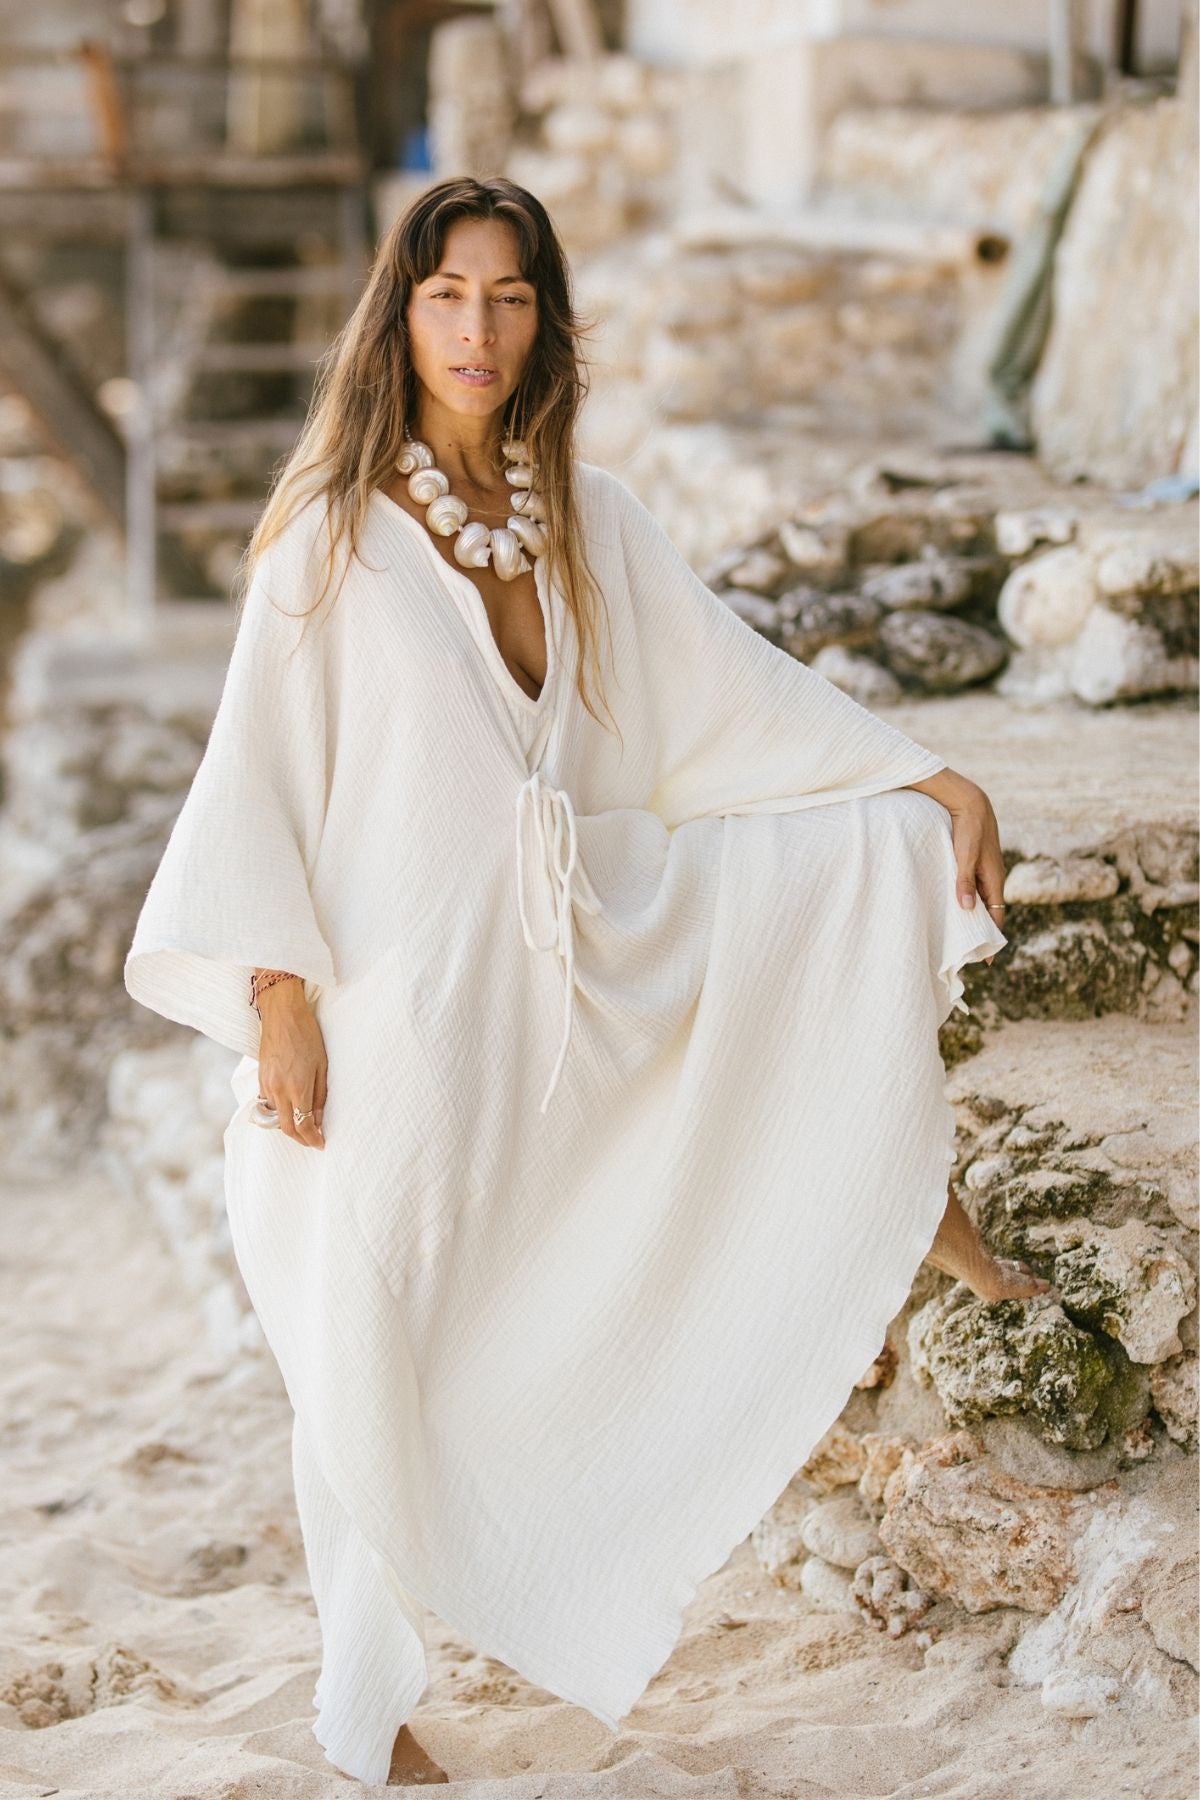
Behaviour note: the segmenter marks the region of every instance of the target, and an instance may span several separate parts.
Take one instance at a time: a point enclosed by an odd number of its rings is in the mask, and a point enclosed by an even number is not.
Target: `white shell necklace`
[[[532,567],[532,561],[543,554],[547,546],[544,500],[533,490],[533,470],[524,441],[509,439],[501,445],[508,462],[504,476],[514,490],[511,501],[513,510],[504,527],[490,528],[480,522],[468,522],[468,504],[451,493],[448,477],[435,466],[432,450],[420,440],[406,440],[395,467],[408,478],[408,492],[415,501],[426,506],[425,521],[432,533],[447,537],[457,532],[452,552],[461,566],[483,568],[490,562],[497,576],[506,582]]]

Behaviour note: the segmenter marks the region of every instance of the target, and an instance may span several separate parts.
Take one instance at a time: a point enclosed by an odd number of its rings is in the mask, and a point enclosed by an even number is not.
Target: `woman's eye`
[[[498,297],[507,303],[519,306],[529,305],[527,297],[516,295],[505,295]],[[447,298],[451,299],[458,298],[454,292],[447,290],[440,290],[433,293],[428,297],[435,299]]]

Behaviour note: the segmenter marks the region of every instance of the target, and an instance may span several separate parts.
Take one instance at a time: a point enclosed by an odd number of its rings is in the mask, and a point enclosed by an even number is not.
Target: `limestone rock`
[[[838,644],[848,648],[863,648],[871,643],[881,612],[879,605],[864,597],[851,594],[826,595],[810,588],[793,588],[780,596],[781,642],[790,653],[806,661],[827,645]]]
[[[870,709],[891,704],[901,697],[903,690],[893,673],[868,656],[854,653],[841,644],[826,644],[810,660],[810,666],[833,684]]]
[[[1114,1229],[1081,1218],[1031,1229],[1030,1240],[1055,1252],[1053,1278],[1068,1314],[1120,1341],[1133,1363],[1160,1363],[1182,1351],[1177,1326],[1196,1303],[1196,1278],[1183,1256],[1172,1246],[1163,1232],[1133,1217]]]
[[[778,593],[786,583],[789,574],[788,567],[784,560],[769,550],[761,547],[750,551],[730,569],[726,578],[732,586],[765,594]]]
[[[1151,695],[1192,691],[1200,677],[1200,661],[1190,644],[1174,652],[1160,629],[1137,618],[1128,617],[1100,604],[1092,608],[1074,643],[1068,670],[1072,692],[1092,706]]]
[[[884,1547],[926,1593],[948,1596],[972,1613],[1000,1606],[1017,1606],[1032,1612],[1049,1612],[1063,1594],[1073,1575],[1073,1542],[1087,1521],[1086,1501],[1071,1491],[1033,1487],[999,1471],[983,1454],[978,1438],[969,1432],[959,1431],[906,1452],[883,1492],[886,1509],[879,1528]]]
[[[1075,1325],[1058,1302],[1044,1294],[1029,1300],[981,1302],[958,1282],[948,1292],[928,1302],[911,1319],[907,1335],[916,1378],[935,1388],[951,1425],[967,1425],[994,1414],[1027,1414],[1050,1442],[1088,1450],[1139,1422],[1150,1403],[1147,1377],[1110,1338],[1097,1337]]]
[[[170,1246],[176,1262],[203,1308],[209,1348],[223,1366],[247,1351],[259,1351],[265,1343],[236,1266],[225,1207],[222,1135],[235,1106],[229,1080],[238,1056],[204,1036],[175,1027],[172,1038],[150,1050],[125,1049],[112,1059],[107,1086],[108,1115],[102,1128],[105,1160],[144,1200]]]
[[[889,666],[898,676],[913,679],[932,692],[951,692],[987,679],[1002,667],[1008,655],[1003,642],[987,630],[957,618],[923,610],[892,612],[881,621],[875,643]]]
[[[1120,873],[1114,865],[1096,857],[1067,857],[1060,861],[1047,857],[1038,857],[1012,865],[1005,877],[1004,898],[1009,905],[1061,905],[1071,902],[1100,900],[1112,897],[1120,889]]]
[[[1008,636],[1021,647],[1051,648],[1074,642],[1096,600],[1095,572],[1091,555],[1072,544],[1042,553],[1014,569],[1003,585],[997,603],[998,618]]]
[[[1097,587],[1105,596],[1182,594],[1195,591],[1200,583],[1200,564],[1193,532],[1189,532],[1182,543],[1157,541],[1145,531],[1135,534],[1123,533],[1109,545],[1095,545]]]
[[[1087,1717],[1091,1699],[1128,1710],[1189,1717],[1194,1710],[1194,1687],[1187,1666],[1194,1670],[1198,1661],[1197,1632],[1196,1475],[1187,1459],[1174,1464],[1139,1476],[1132,1492],[1115,1489],[1097,1506],[1073,1544],[1074,1575],[1053,1609],[1026,1632],[1008,1659],[1009,1676],[1021,1686],[1040,1687],[1047,1709]]]
[[[1130,1433],[1110,1435],[1101,1446],[1084,1451],[1046,1441],[1034,1419],[1018,1414],[987,1417],[973,1427],[987,1454],[1001,1470],[1033,1486],[1062,1488],[1082,1493],[1102,1485],[1143,1457],[1130,1455]],[[1139,1432],[1150,1427],[1150,1414],[1135,1430]]]
[[[1040,507],[1023,509],[1001,510],[995,516],[995,539],[997,548],[1005,557],[1016,558],[1026,556],[1030,551],[1043,544],[1061,545],[1069,543],[1075,534],[1077,515],[1066,509]]]
[[[817,1610],[825,1612],[856,1612],[853,1596],[852,1577],[845,1570],[831,1565],[818,1556],[810,1555],[802,1566],[799,1589]]]
[[[903,1635],[922,1619],[933,1605],[933,1600],[912,1582],[907,1572],[892,1558],[884,1554],[876,1554],[865,1559],[855,1572],[852,1583],[851,1593],[856,1609],[869,1624],[893,1637]]]
[[[915,561],[895,565],[868,577],[861,585],[861,595],[890,611],[926,608],[942,611],[959,606],[971,596],[971,576],[961,562],[935,552],[924,554]]]
[[[799,1591],[802,1568],[808,1553],[801,1536],[801,1527],[813,1503],[812,1493],[802,1481],[793,1480],[750,1533],[751,1546],[763,1570],[780,1586]]]
[[[865,1517],[855,1495],[835,1496],[817,1502],[806,1515],[800,1526],[801,1542],[810,1553],[839,1568],[853,1570],[868,1557],[878,1553],[881,1547],[874,1523]]]
[[[1031,388],[1031,420],[1042,462],[1069,479],[1083,473],[1116,486],[1132,486],[1195,463],[1197,352],[1195,271],[1197,251],[1194,101],[1181,88],[1179,95],[1118,109],[1089,150],[1054,261],[1054,304],[1049,336]]]
[[[857,1484],[860,1498],[874,1517],[882,1511],[884,1491],[888,1480],[901,1461],[905,1452],[917,1448],[916,1440],[906,1434],[883,1432],[866,1432],[860,1439],[864,1455],[864,1468]]]
[[[1084,1719],[1098,1716],[1116,1700],[1119,1694],[1119,1683],[1115,1677],[1062,1670],[1047,1676],[1042,1685],[1041,1696],[1043,1705],[1048,1712],[1064,1718]]]
[[[1014,647],[1004,669],[995,679],[994,690],[998,695],[1022,708],[1051,708],[1062,702],[1074,703],[1070,680],[1070,647],[1042,648],[1024,648]]]
[[[1148,953],[1145,945],[1133,937],[1111,936],[1097,918],[1066,919],[1015,943],[1003,972],[1012,993],[1020,995],[1019,1010],[1024,1016],[1051,1013],[1064,1018],[1085,1018],[1108,1010],[1141,1011],[1140,1000]]]
[[[888,1339],[863,1375],[859,1377],[854,1386],[859,1390],[883,1390],[890,1386],[895,1377],[899,1361],[898,1354],[892,1341]]]
[[[797,521],[785,521],[779,528],[780,547],[789,561],[809,582],[831,582],[844,572],[847,562],[849,535],[847,527],[833,522],[822,526],[807,525]]]
[[[986,1240],[1005,1254],[1024,1254],[1025,1229],[1053,1218],[1088,1217],[1113,1226],[1134,1215],[1166,1229],[1198,1230],[1195,1112],[1196,1052],[1194,1027],[1187,1022],[1150,1025],[1115,1012],[1078,1021],[1030,1018],[1006,1024],[971,1062],[951,1071],[948,1090],[967,1138],[963,1145],[964,1184],[976,1196],[975,1211]],[[1189,1348],[1195,1348],[1185,1319],[1179,1328]]]
[[[1189,1452],[1195,1452],[1200,1432],[1197,1415],[1200,1410],[1200,1364],[1195,1354],[1182,1353],[1155,1366],[1151,1371],[1150,1388],[1152,1403],[1170,1438]]]
[[[866,1463],[866,1453],[860,1439],[838,1420],[832,1425],[811,1453],[800,1472],[804,1480],[819,1493],[829,1493],[841,1487],[859,1482]]]

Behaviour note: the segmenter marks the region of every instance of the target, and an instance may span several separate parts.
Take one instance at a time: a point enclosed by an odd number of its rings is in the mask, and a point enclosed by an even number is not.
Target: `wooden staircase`
[[[264,503],[271,472],[290,449],[304,420],[318,363],[358,297],[369,259],[366,162],[355,136],[354,67],[321,59],[116,58],[93,45],[71,53],[19,52],[33,76],[50,68],[70,119],[60,139],[73,153],[47,155],[44,119],[23,135],[22,97],[44,107],[36,80],[6,80],[0,93],[0,224],[47,241],[105,237],[121,246],[124,353],[115,419],[77,368],[70,343],[55,343],[36,322],[35,296],[0,278],[0,367],[126,534],[131,625],[148,633],[161,606],[227,594],[229,570]],[[287,96],[285,131],[261,130],[256,110],[237,103],[252,83],[273,97]]]

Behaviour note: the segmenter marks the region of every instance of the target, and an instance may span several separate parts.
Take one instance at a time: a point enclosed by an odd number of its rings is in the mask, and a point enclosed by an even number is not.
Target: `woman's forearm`
[[[963,810],[966,806],[986,798],[978,784],[956,771],[946,767],[929,778],[905,785],[931,796],[953,813]]]

